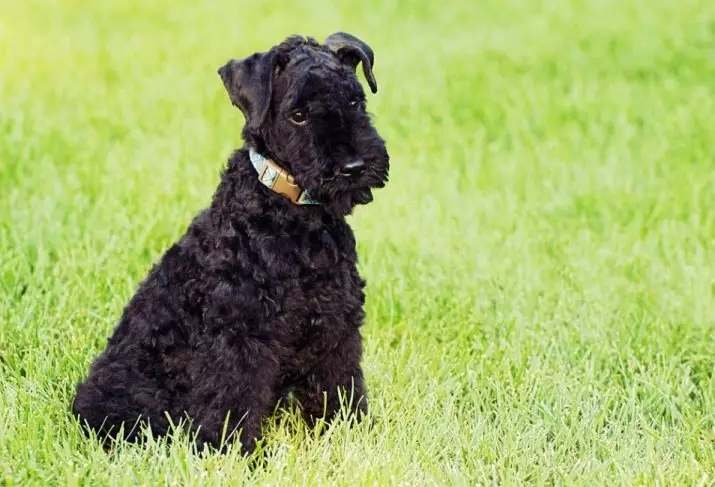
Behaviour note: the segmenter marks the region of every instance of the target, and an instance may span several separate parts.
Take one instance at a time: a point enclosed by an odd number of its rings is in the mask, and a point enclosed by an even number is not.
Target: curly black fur
[[[93,363],[87,379],[78,385],[72,411],[81,423],[107,440],[123,425],[124,439],[137,440],[140,424],[149,424],[154,435],[167,434],[171,425],[187,419],[198,443],[218,447],[225,425],[229,433],[238,429],[243,452],[252,452],[261,430],[261,422],[287,392],[294,393],[308,422],[331,417],[339,410],[339,390],[354,398],[349,407],[354,412],[366,411],[366,395],[360,361],[365,283],[357,272],[355,238],[344,217],[357,205],[371,201],[371,190],[386,183],[390,157],[364,109],[365,97],[350,59],[309,38],[291,37],[269,51],[228,63],[219,71],[233,102],[247,116],[243,134],[246,145],[232,154],[210,206],[195,218],[183,236],[160,258],[128,304],[103,353]],[[302,207],[261,185],[248,157],[249,146],[287,168],[321,205]],[[347,176],[339,170],[345,162],[361,158],[367,163],[363,174]],[[291,119],[298,109],[308,120],[302,125]]]

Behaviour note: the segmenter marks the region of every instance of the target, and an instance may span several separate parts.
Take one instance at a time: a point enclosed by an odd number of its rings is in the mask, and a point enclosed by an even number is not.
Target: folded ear
[[[257,53],[239,60],[231,60],[217,70],[228,93],[232,104],[239,108],[245,117],[248,126],[257,127],[262,124],[267,114],[270,104],[272,92],[272,77],[274,61],[274,53]]]
[[[331,35],[326,39],[325,44],[343,63],[349,65],[352,69],[356,69],[358,63],[362,62],[363,72],[372,92],[377,93],[377,84],[372,69],[374,65],[374,54],[371,48],[365,42],[350,34],[342,32],[338,32]]]

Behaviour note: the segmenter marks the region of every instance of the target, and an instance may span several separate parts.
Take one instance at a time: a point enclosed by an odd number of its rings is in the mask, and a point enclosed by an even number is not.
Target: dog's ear
[[[272,92],[272,81],[274,61],[274,52],[257,53],[239,60],[231,60],[217,70],[221,78],[233,105],[239,108],[245,117],[248,126],[257,127],[262,124],[267,114],[270,104]]]
[[[363,72],[372,92],[377,93],[377,83],[373,73],[374,59],[374,54],[371,48],[365,42],[350,34],[342,32],[337,32],[327,37],[325,44],[343,63],[348,65],[355,70],[358,63],[362,62]]]

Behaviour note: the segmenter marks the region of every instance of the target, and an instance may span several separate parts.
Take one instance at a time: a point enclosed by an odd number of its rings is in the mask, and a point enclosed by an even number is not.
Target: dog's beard
[[[361,188],[357,189],[336,191],[328,191],[320,189],[310,194],[331,213],[339,217],[346,216],[351,214],[355,206],[369,204],[373,199],[372,188]]]
[[[384,187],[388,178],[386,171],[378,173],[373,172],[364,176],[361,180],[352,182],[347,180],[337,180],[333,178],[324,180],[313,189],[309,190],[311,195],[319,202],[330,212],[338,216],[343,216],[351,214],[355,206],[370,204],[373,200],[373,190]]]
[[[356,190],[354,199],[357,205],[362,205],[370,203],[373,199],[372,189],[362,189],[360,190]]]

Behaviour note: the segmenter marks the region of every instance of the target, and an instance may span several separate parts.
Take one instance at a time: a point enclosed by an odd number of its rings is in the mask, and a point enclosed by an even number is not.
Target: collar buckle
[[[297,185],[293,176],[273,161],[259,154],[253,148],[249,148],[249,156],[252,164],[258,174],[258,178],[261,183],[273,191],[285,197],[298,205],[317,205],[319,204],[310,197],[309,193],[301,188]]]

